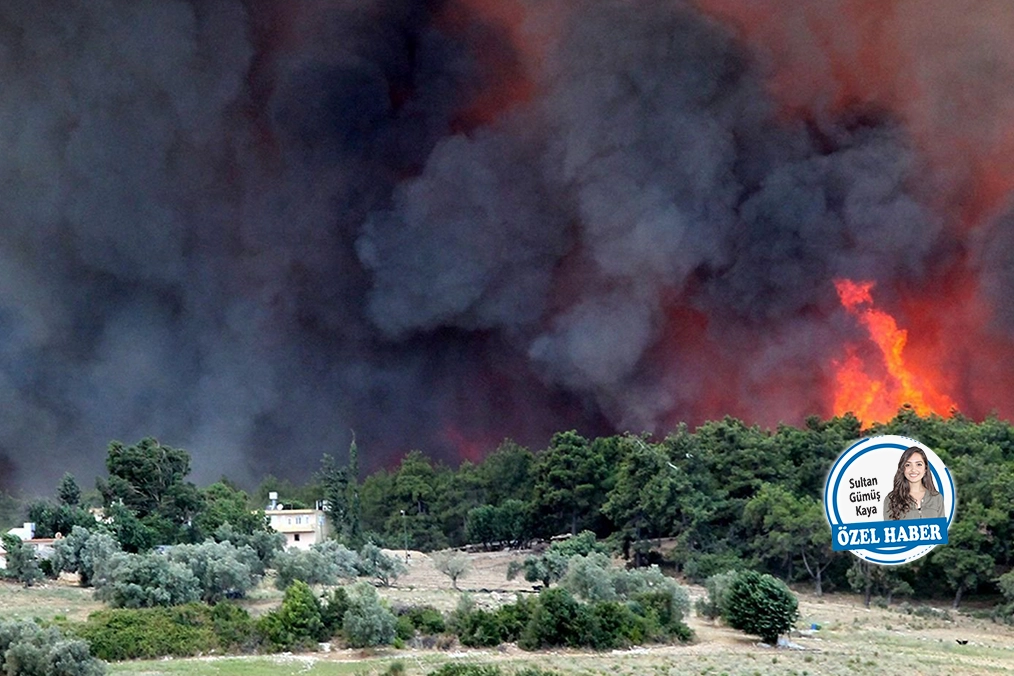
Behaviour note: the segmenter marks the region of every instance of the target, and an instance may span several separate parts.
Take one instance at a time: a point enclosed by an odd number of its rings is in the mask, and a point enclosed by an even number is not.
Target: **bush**
[[[547,551],[561,556],[565,558],[570,558],[576,556],[587,556],[593,553],[606,554],[607,550],[604,544],[598,542],[595,533],[591,531],[585,530],[578,534],[565,540],[553,543]]]
[[[470,647],[490,647],[498,645],[503,642],[500,622],[496,612],[477,609],[457,618],[456,627],[456,632],[460,642],[464,645]]]
[[[6,676],[101,676],[106,673],[105,664],[90,655],[88,644],[83,640],[65,637],[56,627],[43,628],[33,622],[21,621],[0,621],[0,672]]]
[[[407,618],[414,630],[418,630],[420,633],[430,635],[443,633],[447,629],[445,620],[441,612],[432,606],[424,605],[426,606],[412,606],[400,612],[398,616]]]
[[[546,589],[539,594],[539,601],[519,640],[519,646],[526,650],[535,650],[543,647],[566,646],[579,646],[583,642],[582,637],[585,633],[584,618],[579,604],[566,589]]]
[[[213,630],[217,638],[221,649],[228,652],[250,653],[258,650],[263,642],[263,638],[255,622],[246,610],[232,603],[220,602],[211,609],[210,616]]]
[[[73,633],[88,641],[93,653],[99,658],[111,661],[134,659],[152,659],[169,656],[184,657],[212,652],[222,645],[216,633],[211,609],[203,605],[194,603],[170,608],[114,609],[99,611],[92,614],[85,623],[72,626]]]
[[[342,630],[345,614],[350,606],[349,597],[343,588],[336,588],[327,593],[323,594],[320,599],[321,619],[324,626],[324,635],[332,637]]]
[[[190,569],[182,564],[170,561],[167,557],[157,554],[129,554],[120,552],[110,558],[102,575],[96,576],[97,597],[114,607],[133,608],[180,605],[196,601],[200,599],[200,584]]]
[[[707,597],[698,599],[695,607],[698,614],[709,619],[713,620],[724,615],[724,610],[727,605],[727,599],[729,587],[738,574],[738,571],[728,571],[710,576],[705,582]]]
[[[306,583],[296,579],[286,590],[281,607],[261,618],[259,628],[269,645],[276,650],[290,650],[312,648],[318,642],[328,638],[323,620],[320,603]]]
[[[765,643],[776,644],[779,636],[791,629],[798,616],[798,603],[796,598],[784,583],[769,575],[763,575],[754,571],[744,571],[737,574],[729,587],[723,616],[730,626],[750,634],[759,636]]]
[[[484,665],[461,663],[448,663],[431,672],[426,676],[503,676],[501,670],[497,667],[490,665]]]
[[[608,601],[596,603],[586,607],[587,618],[584,622],[586,634],[580,642],[596,649],[607,649],[625,647],[643,643],[648,636],[648,624],[645,618],[638,616],[627,606],[619,602]]]
[[[382,603],[375,589],[365,582],[360,582],[353,586],[349,594],[349,607],[344,616],[343,627],[345,636],[350,646],[356,648],[390,644],[395,638],[396,619],[389,609]]]

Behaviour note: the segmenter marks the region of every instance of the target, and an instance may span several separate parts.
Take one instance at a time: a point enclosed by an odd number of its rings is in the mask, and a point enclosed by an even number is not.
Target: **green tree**
[[[287,588],[280,608],[264,616],[261,622],[261,628],[270,644],[280,650],[305,649],[322,640],[326,640],[321,604],[308,585],[301,581],[297,580]]]
[[[137,608],[180,605],[199,600],[201,592],[199,580],[188,567],[180,563],[170,561],[167,557],[159,554],[139,554],[117,553],[110,558],[104,575],[95,577],[96,597],[113,607],[124,608]]]
[[[64,474],[58,487],[57,496],[60,504],[71,507],[75,507],[79,506],[81,495],[81,491],[73,475],[69,472]]]
[[[227,598],[241,598],[258,583],[259,577],[256,573],[259,562],[257,554],[250,546],[237,547],[230,543],[218,543],[211,540],[200,544],[187,544],[172,546],[167,553],[169,561],[179,563],[190,569],[200,586],[200,597],[203,602],[212,605]]]
[[[103,568],[115,553],[120,552],[120,546],[114,537],[97,529],[91,531],[81,526],[75,526],[69,535],[54,542],[53,566],[55,570],[79,574],[81,587],[91,586],[95,577],[103,572]]]
[[[432,558],[436,570],[449,577],[455,590],[459,590],[457,584],[458,579],[468,574],[471,569],[470,558],[461,552],[453,551],[441,552],[434,554]]]
[[[534,510],[549,531],[564,528],[576,534],[581,528],[591,526],[600,507],[605,500],[608,471],[607,461],[601,446],[597,447],[574,431],[554,434],[549,447],[537,460],[534,468],[535,484]]]
[[[14,535],[4,534],[2,538],[3,547],[6,552],[6,575],[20,582],[26,587],[30,587],[43,577],[33,548]]]
[[[730,584],[724,606],[725,618],[731,627],[759,637],[766,643],[773,645],[777,643],[779,635],[786,633],[791,629],[798,617],[798,601],[784,583],[769,575],[763,575],[754,571],[742,571]]]
[[[534,487],[533,472],[535,457],[531,451],[509,439],[505,439],[496,450],[484,459],[479,468],[487,494],[488,503],[498,506],[507,500],[518,500],[526,504],[532,500]]]
[[[217,529],[226,524],[230,525],[234,531],[247,535],[266,530],[266,524],[263,510],[251,510],[250,499],[247,493],[234,487],[222,480],[200,490],[202,510],[193,518],[193,524],[202,537],[211,536]]]
[[[406,567],[398,558],[385,554],[381,549],[372,543],[368,543],[361,550],[359,554],[360,561],[359,566],[360,575],[374,578],[385,587],[389,587],[395,580],[406,572]]]
[[[184,450],[162,445],[155,439],[148,437],[131,446],[116,441],[110,442],[106,462],[109,478],[98,483],[106,508],[120,502],[135,514],[144,525],[156,532],[163,544],[169,544],[181,538],[186,525],[202,510],[201,494],[193,484],[185,481],[190,471],[190,456]]]
[[[757,560],[777,562],[777,567],[788,580],[793,578],[793,563],[799,559],[815,584],[815,593],[819,596],[823,591],[823,573],[834,559],[829,529],[820,502],[809,496],[797,497],[781,486],[775,484],[765,483],[753,498],[747,501],[744,510],[744,521],[752,527],[753,534],[751,547]]]
[[[56,626],[43,627],[29,620],[1,620],[0,625],[0,673],[10,676],[102,676],[106,673],[105,664],[90,655],[88,642],[75,638],[66,638]]]

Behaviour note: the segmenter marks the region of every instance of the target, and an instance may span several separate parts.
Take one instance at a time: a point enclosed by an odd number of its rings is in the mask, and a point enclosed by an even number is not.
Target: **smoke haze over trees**
[[[0,183],[6,211],[0,241],[0,490],[48,488],[61,473],[96,474],[109,438],[156,437],[191,451],[196,476],[207,482],[224,473],[251,484],[266,471],[303,477],[324,451],[344,448],[354,427],[366,469],[392,464],[412,447],[432,457],[477,459],[506,436],[542,448],[556,431],[574,428],[588,437],[622,430],[661,432],[728,413],[766,425],[830,414],[834,362],[861,331],[839,305],[832,281],[840,276],[871,281],[909,334],[915,360],[938,376],[964,413],[1012,412],[1012,326],[1004,305],[1014,282],[1008,195],[1014,184],[1004,120],[1010,119],[1011,9],[1003,4],[887,2],[878,23],[864,20],[862,3],[838,0],[792,14],[779,3],[662,0],[561,2],[453,0],[272,3],[259,0],[106,0],[67,7],[25,2],[0,8],[0,68],[7,90],[0,104]],[[919,64],[912,95],[901,76],[876,64]],[[944,26],[956,26],[944,43],[934,38]]]

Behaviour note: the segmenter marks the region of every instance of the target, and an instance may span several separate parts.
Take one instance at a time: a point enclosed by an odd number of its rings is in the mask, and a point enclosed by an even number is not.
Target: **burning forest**
[[[390,463],[412,447],[443,458],[477,458],[507,436],[539,447],[556,431],[663,433],[677,424],[731,415],[765,426],[852,411],[866,424],[889,418],[906,402],[922,413],[1010,416],[1014,408],[1014,309],[1014,133],[1014,6],[1004,0],[831,0],[815,3],[739,0],[428,0],[314,0],[309,2],[144,0],[130,3],[16,3],[0,9],[3,227],[0,231],[0,387],[6,414],[0,429],[0,485],[43,485],[64,469],[94,474],[109,440],[157,436],[190,450],[202,478],[311,471],[322,453],[344,448],[354,427],[367,466]]]

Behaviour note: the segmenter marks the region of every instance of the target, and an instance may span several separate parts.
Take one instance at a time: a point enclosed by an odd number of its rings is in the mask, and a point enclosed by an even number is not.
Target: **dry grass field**
[[[526,666],[538,666],[570,675],[653,676],[699,675],[764,676],[779,674],[845,676],[892,674],[939,676],[947,674],[985,675],[1014,673],[1014,629],[962,613],[925,609],[916,614],[903,612],[900,608],[864,608],[856,595],[827,595],[818,598],[799,588],[801,628],[819,624],[821,629],[792,636],[796,649],[760,647],[756,639],[694,615],[687,619],[697,636],[692,644],[653,646],[601,653],[565,650],[530,653],[511,646],[485,650],[337,650],[327,653],[249,657],[213,657],[113,664],[110,673],[158,676],[165,674],[210,675],[385,674],[394,664],[409,676],[420,676],[450,660],[498,664],[507,672]],[[88,591],[57,584],[26,590],[9,584],[0,585],[0,612],[5,616],[82,619],[99,607]],[[410,551],[408,574],[380,593],[394,604],[430,604],[448,612],[459,599],[446,576],[436,571],[429,555]],[[461,589],[469,592],[480,606],[492,606],[512,601],[516,594],[532,591],[524,580],[506,581],[506,568],[517,553],[493,552],[471,555],[473,571],[458,581]],[[265,584],[247,604],[255,614],[277,604],[282,595]],[[690,587],[694,599],[705,592],[699,587]]]

